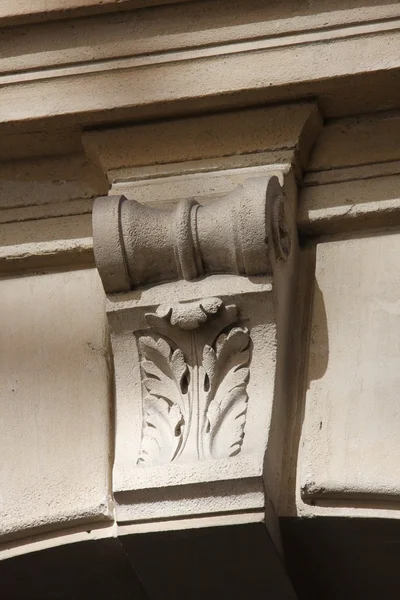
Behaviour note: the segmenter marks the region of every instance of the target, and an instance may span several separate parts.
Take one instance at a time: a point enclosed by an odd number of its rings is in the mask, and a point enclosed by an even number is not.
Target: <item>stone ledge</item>
[[[3,106],[1,125],[5,131],[12,123],[32,127],[35,121],[56,126],[67,123],[84,126],[96,123],[160,117],[203,110],[215,110],[231,106],[280,102],[306,96],[318,97],[324,114],[329,116],[358,111],[361,104],[367,110],[399,107],[398,84],[400,65],[397,55],[400,22],[398,14],[370,8],[363,23],[352,17],[349,24],[346,19],[350,11],[332,11],[336,18],[327,28],[320,15],[314,15],[315,21],[308,15],[309,22],[305,31],[306,16],[279,21],[278,36],[271,31],[264,40],[256,29],[234,24],[227,28],[235,40],[233,44],[220,38],[222,26],[215,28],[211,21],[203,24],[205,31],[194,46],[176,48],[177,42],[150,51],[142,40],[127,53],[125,46],[128,35],[121,35],[111,27],[110,41],[93,43],[91,47],[110,48],[110,56],[93,56],[92,49],[85,62],[81,64],[71,48],[66,52],[51,52],[52,59],[41,65],[39,55],[48,55],[48,48],[39,46],[37,64],[31,57],[25,65],[15,57],[15,73],[5,72],[0,82],[0,100]],[[143,32],[143,40],[157,38],[156,32]],[[243,4],[238,21],[248,15],[248,7]],[[265,25],[272,17],[267,13],[259,19]],[[225,17],[233,12],[231,6],[224,6]],[[72,44],[67,35],[64,41],[67,47]],[[160,29],[162,33],[163,16],[160,12]],[[115,37],[124,39],[121,48]],[[215,33],[215,38],[206,31],[210,29]],[[365,84],[360,80],[364,76],[368,76]],[[338,91],[344,85],[345,94]]]
[[[54,19],[65,19],[95,15],[106,12],[111,12],[129,10],[151,6],[156,6],[165,4],[186,2],[189,0],[118,0],[118,3],[113,0],[37,0],[33,3],[28,0],[1,0],[0,5],[0,26],[6,26],[6,27],[28,23],[33,24]]]

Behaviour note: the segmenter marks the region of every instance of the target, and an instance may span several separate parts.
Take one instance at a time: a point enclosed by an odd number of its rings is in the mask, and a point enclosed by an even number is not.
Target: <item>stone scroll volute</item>
[[[290,253],[291,234],[290,229],[289,206],[276,176],[250,179],[223,198],[212,204],[203,206],[191,199],[181,200],[173,211],[150,208],[121,196],[97,198],[93,212],[94,251],[96,263],[106,292],[110,294],[128,292],[133,289],[164,281],[179,280],[191,280],[214,273],[230,273],[252,277],[272,274],[274,259],[287,260]]]
[[[179,201],[174,210],[161,210],[142,205],[123,196],[96,199],[93,214],[94,250],[96,263],[106,294],[115,372],[115,457],[113,473],[113,489],[121,504],[119,519],[132,521],[143,518],[169,517],[182,508],[182,500],[176,506],[171,497],[189,492],[177,492],[177,485],[188,490],[204,481],[214,481],[215,485],[240,478],[245,486],[256,485],[262,471],[273,407],[279,346],[279,304],[280,283],[290,276],[293,250],[296,244],[293,209],[276,176],[248,179],[232,192],[212,203],[203,206],[191,199]],[[125,493],[154,493],[153,488],[160,489],[160,502],[139,504],[126,500]],[[187,499],[189,512],[199,512],[206,498],[202,492],[194,504]],[[172,494],[166,505],[163,501]]]

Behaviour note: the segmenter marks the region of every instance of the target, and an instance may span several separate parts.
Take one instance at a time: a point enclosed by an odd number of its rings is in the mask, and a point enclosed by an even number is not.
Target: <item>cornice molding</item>
[[[175,4],[186,2],[191,0],[118,0],[117,4],[114,0],[106,0],[102,1],[96,0],[35,0],[34,4],[28,0],[11,1],[5,0],[1,0],[0,5],[0,26],[5,26],[7,27],[24,24],[30,24],[30,26],[43,21],[56,20],[65,20],[73,18],[80,18],[99,14],[119,12],[135,9],[174,3]]]
[[[336,121],[326,124],[316,143],[303,180],[299,201],[298,224],[299,230],[305,235],[321,235],[365,229],[373,229],[395,227],[400,224],[400,150],[397,141],[400,136],[400,115],[394,111],[380,114]]]
[[[170,6],[168,0],[160,6],[138,10],[84,19],[71,19],[20,27],[18,39],[13,31],[3,33],[3,44],[14,42],[15,48],[10,57],[0,57],[0,72],[3,83],[70,75],[112,70],[116,68],[153,65],[196,58],[202,58],[301,45],[305,43],[320,43],[395,30],[399,28],[400,10],[398,5],[365,6],[363,11],[348,6],[343,10],[331,10],[325,13],[321,2],[320,12],[303,10],[295,1],[286,1],[287,7],[261,3],[257,0],[235,2],[223,0],[217,4],[207,1],[185,4],[189,0],[182,0]],[[252,10],[252,22],[248,18],[248,10]],[[99,9],[107,10],[104,3]],[[236,9],[234,17],[231,12]]]
[[[21,29],[17,42],[13,32],[3,31],[3,43],[8,50],[4,64],[0,63],[0,100],[4,108],[0,123],[5,131],[10,123],[32,127],[32,121],[59,126],[72,123],[79,126],[193,113],[205,109],[209,111],[253,104],[287,102],[300,97],[317,97],[325,115],[332,116],[399,107],[398,78],[399,63],[397,53],[400,31],[400,14],[397,4],[378,6],[365,0],[362,10],[347,2],[333,10],[331,5],[319,6],[319,12],[292,2],[276,4],[253,2],[240,2],[233,8],[231,2],[203,2],[162,6],[113,15],[40,24]]]

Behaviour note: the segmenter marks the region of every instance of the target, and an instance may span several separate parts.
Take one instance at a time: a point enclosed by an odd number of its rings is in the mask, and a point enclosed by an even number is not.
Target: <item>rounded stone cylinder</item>
[[[126,292],[134,288],[164,281],[183,279],[190,280],[212,273],[233,273],[250,276],[271,274],[271,247],[279,237],[284,215],[284,197],[277,176],[250,179],[218,201],[203,207],[192,199],[180,201],[172,211],[147,207],[123,196],[98,198],[95,202],[93,212],[93,228],[95,260],[106,292],[111,293]]]

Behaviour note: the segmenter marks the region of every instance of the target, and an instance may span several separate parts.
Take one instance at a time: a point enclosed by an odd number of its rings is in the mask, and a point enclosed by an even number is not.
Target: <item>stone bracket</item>
[[[204,206],[191,199],[180,200],[172,210],[149,207],[121,196],[99,198],[94,202],[93,229],[95,259],[107,296],[107,309],[115,365],[116,415],[115,459],[113,477],[117,521],[121,523],[151,523],[173,519],[202,518],[206,515],[237,514],[261,515],[266,509],[265,486],[276,487],[276,481],[270,481],[269,469],[277,469],[280,453],[268,446],[282,443],[269,435],[285,387],[279,379],[285,354],[287,325],[297,245],[294,211],[295,199],[286,196],[276,174],[246,180],[230,193]],[[268,452],[275,458],[264,461]]]

